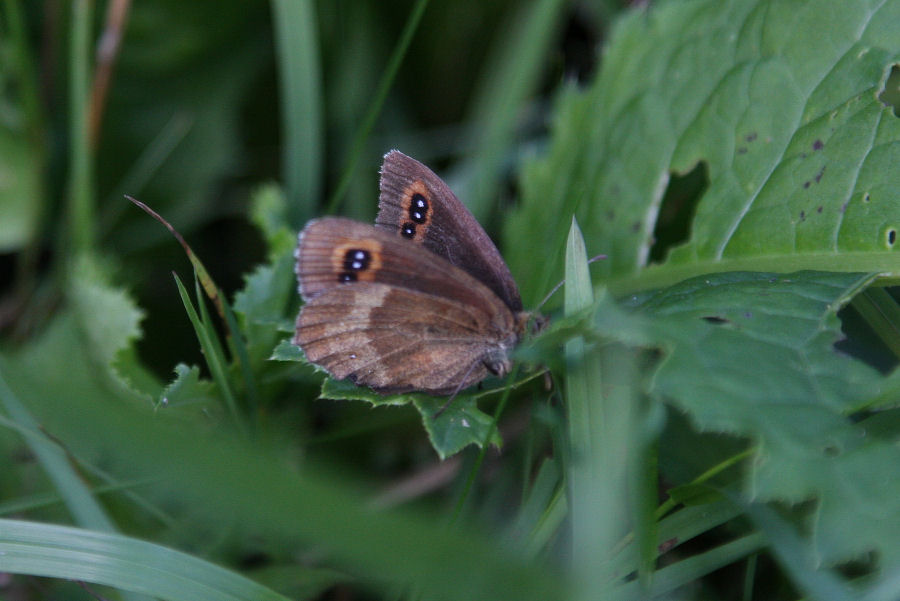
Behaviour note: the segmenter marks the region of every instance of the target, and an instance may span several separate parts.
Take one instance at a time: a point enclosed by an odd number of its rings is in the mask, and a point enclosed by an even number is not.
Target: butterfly
[[[451,395],[492,375],[503,376],[511,370],[510,354],[524,335],[531,314],[523,311],[519,291],[502,256],[478,222],[441,179],[420,162],[395,150],[385,155],[381,171],[379,210],[374,226],[343,218],[328,217],[310,221],[299,234],[295,268],[304,304],[298,316],[293,343],[301,347],[309,361],[321,367],[338,380],[346,379],[381,393],[420,391],[435,395]]]

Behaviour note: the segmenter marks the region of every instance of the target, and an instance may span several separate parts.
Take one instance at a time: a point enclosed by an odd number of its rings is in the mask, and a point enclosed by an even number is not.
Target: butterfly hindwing
[[[473,315],[470,307],[451,300],[439,299],[417,291],[376,283],[363,282],[352,285],[336,287],[314,298],[306,304],[298,317],[294,342],[303,348],[307,359],[323,367],[337,379],[347,379],[384,393],[420,390],[436,394],[450,394],[489,375],[482,358],[495,342],[488,315]]]

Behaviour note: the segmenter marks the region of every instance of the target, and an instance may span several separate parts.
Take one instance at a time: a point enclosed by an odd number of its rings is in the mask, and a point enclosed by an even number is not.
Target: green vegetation
[[[312,2],[305,0],[183,2],[33,3],[11,0],[0,5],[0,575],[0,598],[33,599],[566,599],[888,600],[900,598],[900,317],[895,290],[900,222],[900,0],[682,0],[624,9],[611,2]],[[415,394],[387,396],[326,379],[288,342],[299,305],[292,258],[297,230],[312,216],[334,212],[370,222],[376,210],[379,157],[395,147],[439,171],[497,241],[531,309],[564,277],[567,283],[542,309],[551,325],[519,348],[513,377],[463,392],[437,417],[444,400]],[[125,193],[144,202],[178,230],[190,252],[151,216],[123,198]]]

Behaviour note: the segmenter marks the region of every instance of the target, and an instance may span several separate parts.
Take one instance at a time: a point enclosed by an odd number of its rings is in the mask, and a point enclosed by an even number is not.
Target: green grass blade
[[[92,185],[92,152],[88,133],[89,87],[91,64],[91,44],[90,33],[93,20],[93,3],[86,0],[74,0],[71,4],[72,13],[70,47],[69,99],[70,137],[69,160],[69,229],[70,241],[76,254],[92,249],[96,239],[95,226],[96,219]]]
[[[400,65],[406,53],[423,15],[429,0],[418,0],[411,12],[382,77],[362,125],[355,135],[344,167],[342,171],[342,176],[338,186],[328,203],[325,213],[332,214],[338,211],[340,204],[350,185],[355,168],[370,134],[387,98],[388,93],[399,70]]]
[[[649,592],[654,598],[673,593],[677,589],[725,566],[762,550],[766,544],[765,537],[759,533],[749,535],[725,544],[705,552],[694,555],[659,570],[655,573],[652,587]],[[644,598],[639,596],[642,584],[638,581],[628,583],[622,587],[621,592],[624,598]]]
[[[77,523],[85,527],[108,532],[116,531],[113,523],[93,496],[90,490],[75,469],[64,451],[41,431],[38,423],[8,385],[3,375],[4,366],[0,363],[0,403],[13,422],[17,424],[24,436],[25,441],[50,479]]]
[[[231,334],[229,338],[230,346],[237,359],[244,383],[248,411],[251,416],[256,416],[259,395],[256,381],[243,335],[230,303],[223,299],[224,318]]]
[[[558,30],[558,21],[566,3],[561,0],[535,0],[521,9],[508,33],[497,37],[494,52],[482,77],[483,84],[474,103],[472,119],[472,147],[467,166],[473,171],[466,190],[459,195],[477,218],[484,220],[496,195],[504,162],[508,159],[515,132],[530,97],[534,92],[540,76],[548,61],[548,48]]]
[[[139,197],[144,189],[191,130],[193,121],[186,113],[176,113],[147,145],[105,199],[105,209],[100,221],[104,229],[109,229],[131,205],[121,201],[124,195]]]
[[[238,574],[184,553],[155,544],[120,535],[46,524],[0,519],[0,571],[74,580],[106,585],[124,590],[173,601],[287,601],[285,597]]]
[[[600,474],[594,473],[592,462],[595,455],[592,411],[601,408],[596,399],[601,393],[602,385],[601,367],[597,353],[590,350],[583,338],[577,337],[566,343],[565,352],[567,362],[566,383],[566,399],[569,445],[567,470],[570,500],[572,537],[572,558],[575,569],[585,590],[602,591],[604,585],[609,586],[596,569],[597,562],[602,562],[601,554],[612,547],[612,541],[603,538],[602,516],[607,514],[609,508],[601,505],[598,487],[602,485]],[[564,306],[566,316],[576,313],[593,304],[593,295],[584,242],[577,224],[573,218],[567,243],[565,271],[566,277]]]
[[[318,21],[314,3],[310,0],[271,0],[280,80],[282,129],[284,140],[283,146],[282,169],[290,211],[290,222],[297,229],[314,214],[321,194],[324,149],[320,54],[319,50]]]
[[[238,428],[242,430],[245,426],[234,395],[228,376],[227,362],[216,333],[210,322],[198,283],[196,294],[200,308],[201,315],[198,314],[191,301],[188,293],[179,277],[175,275],[176,284],[182,301],[195,332],[214,381],[222,392],[226,407]]]

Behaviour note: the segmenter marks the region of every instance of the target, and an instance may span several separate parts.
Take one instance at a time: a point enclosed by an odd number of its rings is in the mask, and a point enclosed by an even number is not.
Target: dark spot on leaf
[[[747,319],[752,319],[753,315],[752,316],[752,312],[748,311],[743,314],[743,316]]]
[[[631,226],[631,232],[636,233],[640,232],[641,226],[641,222],[639,221],[634,221]]]
[[[803,210],[801,210],[799,216],[800,222],[805,221],[806,217],[805,211]]]
[[[263,552],[256,551],[249,552],[239,559],[239,563],[242,569],[252,570],[255,569],[259,569],[272,564],[272,557]]]
[[[758,136],[756,132],[753,132],[745,136],[745,141],[749,143],[750,143],[756,140]]]
[[[811,183],[810,181],[806,181],[805,183],[804,181],[803,188],[806,189],[810,187]]]
[[[896,240],[896,233],[897,235],[896,229],[892,228],[890,229],[889,229],[887,233],[887,237],[888,245],[892,247],[895,244]]]
[[[841,454],[841,451],[839,446],[835,444],[826,444],[822,450],[824,455],[828,457],[835,457]]]
[[[746,154],[748,150],[747,149],[746,147],[739,147],[737,150],[737,154],[741,155]]]
[[[865,193],[862,200],[864,201],[862,202],[868,203],[870,200],[870,195],[869,193]]]
[[[823,142],[821,140],[818,139],[813,142],[812,148],[815,151],[821,150],[824,146]]]
[[[823,212],[823,205],[822,207],[821,205],[817,207],[816,212],[820,214]]]
[[[730,323],[727,319],[717,316],[703,316],[702,319],[707,322],[716,325],[721,325],[725,324]]]
[[[657,217],[653,233],[653,243],[650,250],[649,259],[650,263],[658,263],[664,260],[670,249],[685,242],[689,239],[692,224],[698,203],[709,186],[708,164],[700,161],[692,170],[684,174],[671,174]]]
[[[826,166],[823,166],[819,171],[815,177],[814,180],[815,178],[816,184],[820,182],[822,178],[826,168]]]
[[[892,108],[895,116],[900,117],[900,65],[894,65],[885,83],[884,87],[877,97],[885,106]]]

